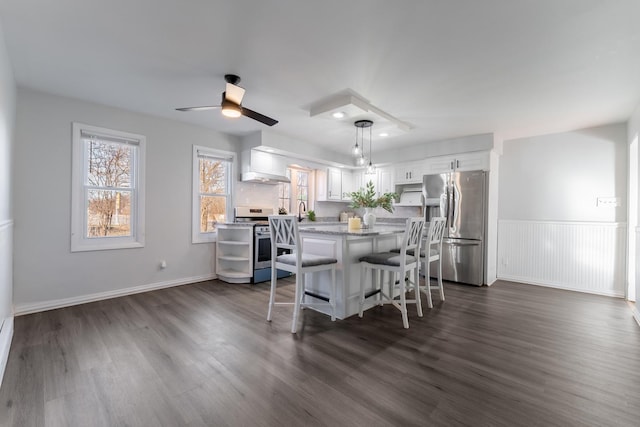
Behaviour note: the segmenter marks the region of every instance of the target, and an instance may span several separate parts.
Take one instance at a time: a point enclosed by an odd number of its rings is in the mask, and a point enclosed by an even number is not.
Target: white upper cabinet
[[[395,184],[399,185],[404,184],[422,183],[422,177],[424,174],[424,160],[419,162],[414,162],[398,164],[395,168]]]
[[[351,201],[350,194],[351,192],[355,191],[354,184],[355,186],[355,181],[354,174],[350,171],[346,170],[342,170],[342,200]]]
[[[448,156],[439,156],[426,159],[424,163],[424,174],[435,174],[456,171],[485,170],[489,170],[490,164],[490,154],[487,150],[486,152],[474,152]]]
[[[378,168],[378,172],[376,189],[379,194],[394,192],[396,183],[394,179],[397,175],[397,169],[390,167]]]
[[[318,169],[316,172],[316,196],[318,201],[348,201],[350,200],[344,193],[353,191],[353,177],[351,172],[342,170],[338,168],[329,167],[325,169]]]
[[[332,168],[328,168],[327,173],[327,189],[328,187],[327,195],[327,200],[341,200],[342,196],[342,174],[340,169]]]

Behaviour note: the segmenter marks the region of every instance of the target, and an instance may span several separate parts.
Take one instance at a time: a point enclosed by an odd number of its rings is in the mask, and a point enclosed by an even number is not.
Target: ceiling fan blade
[[[278,123],[278,121],[274,119],[261,114],[249,109],[245,107],[242,107],[242,115],[251,118],[269,126],[272,126]]]
[[[226,99],[230,100],[236,104],[240,105],[242,100],[245,93],[245,89],[230,83],[226,83]]]
[[[199,111],[215,109],[222,107],[219,105],[216,106],[208,106],[190,107],[176,108],[176,110],[181,111]]]

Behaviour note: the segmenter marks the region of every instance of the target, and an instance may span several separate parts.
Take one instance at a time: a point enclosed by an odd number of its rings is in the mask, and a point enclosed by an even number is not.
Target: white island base
[[[405,229],[404,225],[384,225],[377,225],[372,228],[353,231],[349,231],[346,225],[323,225],[303,226],[299,227],[304,253],[333,257],[338,260],[336,271],[336,317],[342,320],[359,312],[360,277],[360,258],[368,253],[387,251],[399,247]],[[331,278],[329,271],[325,271],[306,275],[306,287],[308,291],[328,298]],[[324,307],[313,307],[314,309],[330,315],[329,309]],[[368,289],[373,289],[371,277],[368,282]]]

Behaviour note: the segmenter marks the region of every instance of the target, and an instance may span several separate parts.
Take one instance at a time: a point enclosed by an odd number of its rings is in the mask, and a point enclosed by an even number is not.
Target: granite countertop
[[[378,224],[371,228],[365,228],[354,230],[348,229],[348,225],[344,223],[333,224],[329,225],[322,223],[323,224],[306,225],[299,228],[300,233],[313,234],[338,235],[351,236],[373,236],[398,233],[402,233],[405,229],[405,225],[385,224]]]
[[[252,227],[257,224],[255,223],[257,222],[225,222],[218,225],[223,225],[229,227]]]

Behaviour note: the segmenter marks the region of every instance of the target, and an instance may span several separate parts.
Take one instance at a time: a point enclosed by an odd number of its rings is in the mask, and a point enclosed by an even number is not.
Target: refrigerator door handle
[[[450,229],[454,229],[456,220],[455,216],[456,212],[456,207],[455,207],[457,199],[455,183],[451,183],[451,186],[449,192],[449,212],[450,220],[448,225]]]
[[[440,207],[439,205],[440,211],[440,216],[443,217],[448,217],[448,187],[445,192],[440,195]]]
[[[448,240],[447,243],[452,246],[478,246],[482,243],[480,241],[470,242],[457,242],[452,240]]]

